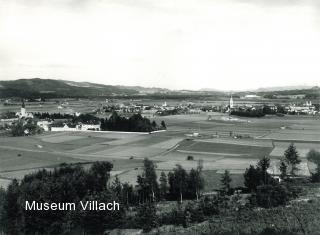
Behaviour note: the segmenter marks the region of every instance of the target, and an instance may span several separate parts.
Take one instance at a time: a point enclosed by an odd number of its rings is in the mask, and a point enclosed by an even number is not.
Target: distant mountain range
[[[283,86],[273,87],[259,88],[253,91],[257,92],[261,92],[276,91],[281,91],[298,90],[303,90],[315,88],[317,87],[313,86],[302,85],[300,86]]]
[[[300,90],[315,89],[319,87],[315,86],[302,85],[300,86],[282,86],[268,87],[264,87],[256,89],[250,90],[241,90],[231,91],[234,92],[262,92],[283,91]],[[216,91],[214,92],[222,91],[217,89],[211,88],[203,88],[198,91]]]
[[[34,78],[30,79],[22,79],[6,81],[0,81],[0,98],[11,97],[38,98],[41,97],[47,98],[70,97],[86,97],[109,96],[141,95],[146,94],[161,93],[169,91],[168,89],[158,88],[147,88],[136,86],[117,86],[98,84],[87,82],[77,82],[61,80],[47,79]]]
[[[43,98],[92,97],[128,96],[132,97],[137,96],[172,97],[172,98],[176,97],[203,96],[214,96],[219,97],[224,96],[228,96],[230,92],[222,91],[215,89],[187,90],[175,90],[175,91],[163,88],[149,88],[138,86],[120,86],[106,85],[87,82],[78,82],[62,80],[48,79],[33,78],[31,79],[23,79],[4,81],[0,81],[0,98],[16,97],[27,98]],[[281,94],[285,95],[294,94],[308,94],[319,97],[320,91],[320,87],[302,86],[289,86],[287,87],[281,87],[261,88],[250,91],[243,91],[233,92],[233,94],[240,96],[248,94],[258,94],[264,96],[270,94]]]

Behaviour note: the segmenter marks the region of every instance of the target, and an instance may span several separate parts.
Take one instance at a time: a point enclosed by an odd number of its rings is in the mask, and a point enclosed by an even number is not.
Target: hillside
[[[221,96],[225,93],[216,91],[217,92],[182,90],[170,90],[165,88],[133,86],[118,86],[99,84],[87,82],[78,82],[62,80],[48,79],[33,78],[31,79],[22,79],[7,81],[0,81],[0,98],[18,97],[25,98],[61,98],[92,97],[126,96],[130,97],[141,96],[146,96],[154,98],[161,98],[165,97],[170,98],[184,98],[198,96]]]
[[[280,95],[285,96],[294,95],[298,95],[300,94],[305,95],[306,98],[315,99],[320,97],[320,88],[316,86],[314,87],[313,87],[305,89],[302,88],[298,89],[292,89],[277,91],[269,91],[259,92],[256,94],[262,95],[260,96],[275,95]]]
[[[115,86],[91,83],[87,82],[77,82],[60,80],[48,79],[32,78],[34,79],[23,79],[7,81],[0,81],[0,98],[13,97],[36,98],[42,97],[45,98],[70,97],[90,97],[105,96],[124,95],[122,96],[131,95],[136,95],[142,93],[140,92],[152,93],[161,91],[166,89],[152,88],[133,87],[121,86]]]
[[[275,90],[267,90],[263,91],[259,91],[260,89],[253,91],[241,91],[233,93],[234,96],[238,96],[239,97],[251,94],[261,96],[267,98],[271,98],[273,99],[277,97],[275,96],[289,96],[287,97],[294,95],[305,95],[305,98],[310,99],[316,99],[320,97],[320,88],[316,86],[308,88],[290,89],[293,87],[287,87],[289,88],[282,87],[282,90],[278,90],[276,87]]]
[[[87,82],[78,82],[62,80],[48,79],[33,78],[31,79],[22,79],[6,81],[0,81],[0,98],[18,97],[25,98],[59,98],[94,97],[126,96],[130,97],[139,96],[146,96],[156,98],[162,97],[171,98],[182,98],[207,96],[214,97],[228,96],[229,92],[221,91],[213,89],[189,90],[171,90],[163,88],[134,86],[118,86],[99,84]],[[276,89],[272,91],[240,91],[232,93],[235,96],[243,96],[251,93],[266,97],[271,97],[275,95],[291,95],[302,94],[306,95],[306,98],[320,98],[320,87],[293,89],[287,88],[289,89],[278,90]]]

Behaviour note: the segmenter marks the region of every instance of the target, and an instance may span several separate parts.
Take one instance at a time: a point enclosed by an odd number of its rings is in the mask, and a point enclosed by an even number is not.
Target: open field
[[[136,184],[136,176],[142,172],[143,158],[148,157],[156,162],[158,175],[161,171],[168,172],[178,164],[189,170],[197,167],[198,160],[202,160],[206,185],[204,190],[209,191],[219,186],[221,174],[227,169],[231,172],[235,185],[241,185],[243,181],[243,173],[250,164],[255,164],[262,156],[270,156],[275,166],[290,143],[293,141],[303,161],[303,174],[308,175],[310,170],[314,170],[314,166],[304,158],[310,149],[320,150],[320,121],[318,117],[296,116],[253,118],[226,119],[227,115],[218,113],[209,121],[206,113],[192,115],[182,115],[159,117],[153,117],[159,123],[162,119],[167,123],[168,131],[159,133],[149,134],[105,132],[92,132],[88,133],[74,132],[49,132],[41,135],[30,137],[0,137],[0,185],[6,186],[9,179],[16,178],[20,179],[26,174],[42,168],[51,169],[61,163],[84,163],[88,165],[94,161],[111,161],[114,165],[112,176],[118,175],[121,181]],[[199,137],[191,137],[194,132],[201,134]],[[236,134],[246,136],[245,138],[235,138]],[[189,155],[193,156],[193,161],[186,160]]]

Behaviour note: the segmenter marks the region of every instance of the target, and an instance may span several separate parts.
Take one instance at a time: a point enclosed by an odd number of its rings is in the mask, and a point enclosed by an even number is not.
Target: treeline
[[[265,116],[265,114],[262,109],[261,111],[260,109],[258,110],[237,110],[231,111],[230,115],[235,115],[243,117],[261,117]]]
[[[69,234],[73,231],[73,234],[102,234],[106,228],[114,228],[118,227],[124,217],[124,207],[120,205],[120,210],[108,211],[91,211],[76,209],[78,210],[43,210],[39,211],[33,210],[25,210],[25,201],[35,201],[40,203],[49,202],[66,203],[92,200],[96,200],[100,202],[110,202],[114,200],[118,201],[113,191],[106,188],[110,177],[110,172],[113,166],[108,162],[95,162],[88,171],[79,165],[74,166],[68,165],[64,165],[51,171],[43,170],[25,176],[21,182],[14,180],[8,187],[6,191],[1,190],[1,211],[0,226],[5,234]]]
[[[74,115],[63,113],[61,115],[60,111],[59,113],[51,113],[45,112],[39,113],[41,112],[35,112],[37,113],[33,113],[34,117],[38,118],[39,119],[54,119],[52,120],[57,119],[70,119],[74,117]]]
[[[17,117],[15,112],[12,112],[8,111],[0,114],[0,119],[12,119]]]
[[[160,178],[160,185],[158,182],[154,163],[146,158],[144,161],[143,173],[137,177],[138,186],[134,187],[127,183],[121,183],[117,177],[110,183],[110,175],[113,165],[108,162],[95,162],[88,170],[77,164],[73,165],[67,164],[63,164],[56,168],[50,171],[44,169],[37,172],[25,176],[20,182],[13,180],[6,190],[0,189],[0,227],[5,234],[102,234],[106,229],[123,228],[131,228],[144,227],[145,221],[141,221],[142,216],[137,216],[142,213],[145,217],[147,211],[143,209],[149,205],[154,208],[155,203],[165,199],[173,191],[172,188],[183,182],[187,178],[180,178],[181,172],[187,177],[189,183],[186,187],[193,185],[192,180],[192,174],[187,174],[183,168],[179,167],[174,171],[170,177],[173,182],[169,183],[163,178],[164,172]],[[81,210],[80,205],[74,210],[25,210],[25,202],[52,203],[66,203],[84,201],[100,201],[105,203],[115,201],[120,204],[120,210],[108,211]],[[193,198],[201,187],[188,190],[189,197]],[[128,214],[129,208],[133,209],[134,213]],[[188,194],[180,194],[186,197]],[[155,214],[149,214],[155,218]],[[178,196],[173,193],[172,197]]]
[[[155,167],[152,161],[145,159],[144,162],[144,168],[145,170],[143,174],[138,176],[137,181],[138,185],[139,203],[152,202],[162,200],[168,200],[179,201],[181,202],[186,199],[192,200],[200,197],[200,193],[204,186],[204,180],[202,176],[202,168],[200,163],[196,169],[192,169],[188,173],[182,166],[178,165],[171,171],[167,175],[162,171],[158,182]]]
[[[176,115],[182,113],[182,110],[180,109],[174,108],[176,109],[169,110],[157,111],[157,113],[159,116],[163,116]]]
[[[79,116],[73,116],[72,121],[72,123],[76,124],[82,122],[80,123],[87,124],[98,124],[100,123],[100,119],[92,114],[88,113],[84,114],[80,114]]]
[[[101,125],[101,130],[108,131],[116,131],[137,132],[149,132],[158,130],[162,129],[166,129],[166,125],[164,121],[162,121],[160,126],[154,121],[151,122],[148,118],[142,117],[141,114],[135,114],[128,118],[118,115],[118,113],[117,112],[113,112],[109,119],[108,118],[102,119],[100,119]]]

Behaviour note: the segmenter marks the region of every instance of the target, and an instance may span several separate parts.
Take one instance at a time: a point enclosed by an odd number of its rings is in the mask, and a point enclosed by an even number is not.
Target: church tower
[[[26,116],[26,112],[24,100],[22,100],[21,114],[21,117],[25,117]]]
[[[232,95],[231,93],[229,104],[229,108],[232,109],[234,106]]]

